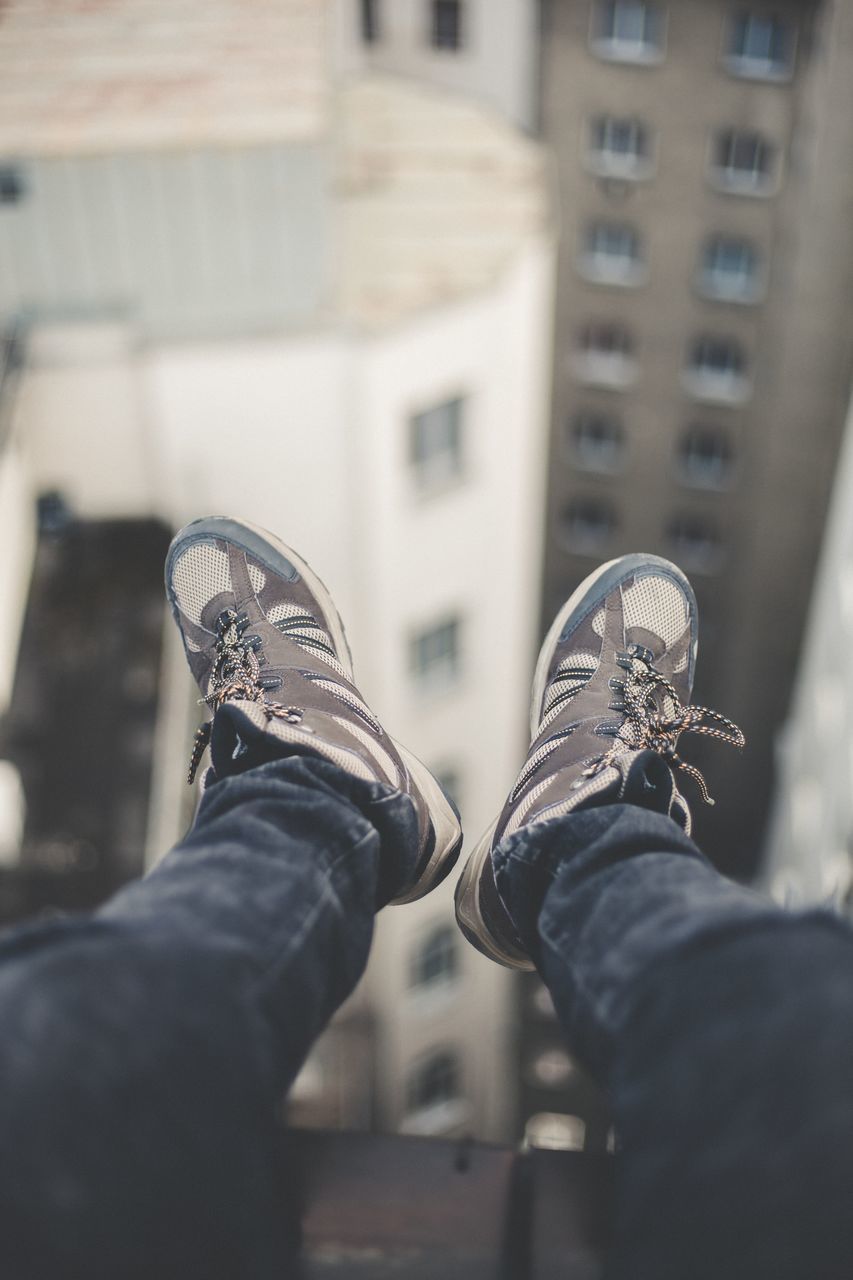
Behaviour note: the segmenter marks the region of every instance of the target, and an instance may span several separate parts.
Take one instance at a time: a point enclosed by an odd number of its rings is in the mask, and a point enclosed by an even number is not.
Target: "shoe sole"
[[[191,522],[172,540],[165,562],[166,593],[176,622],[180,628],[180,613],[171,586],[171,571],[178,552],[195,542],[219,538],[226,539],[247,552],[279,576],[292,581],[295,574],[302,578],[320,604],[327,621],[336,654],[349,679],[354,683],[352,656],[342,619],[331,595],[323,582],[302,557],[275,535],[252,522],[225,517],[204,517]],[[417,900],[433,890],[450,872],[458,859],[462,844],[461,827],[452,807],[431,772],[410,750],[392,738],[394,744],[427,805],[435,833],[434,851],[418,879],[404,894],[392,900],[391,905],[400,905]]]
[[[677,566],[666,559],[649,554],[632,554],[606,562],[582,581],[557,614],[540,648],[532,684],[530,708],[530,741],[537,736],[548,673],[554,649],[564,633],[579,622],[612,588],[619,580],[634,570],[650,565],[675,580],[684,591],[689,603],[689,612],[695,626],[698,611],[693,590],[687,578]],[[457,920],[462,931],[474,947],[489,958],[506,967],[529,971],[536,967],[525,953],[497,936],[488,928],[480,904],[480,888],[484,871],[491,858],[492,844],[497,824],[497,817],[481,838],[465,865],[456,887],[455,903]],[[689,660],[688,675],[692,686],[699,639],[695,639]]]

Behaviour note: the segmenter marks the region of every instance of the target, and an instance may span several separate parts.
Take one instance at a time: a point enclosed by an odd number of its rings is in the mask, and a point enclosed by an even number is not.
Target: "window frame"
[[[382,41],[381,0],[359,0],[359,28],[361,43],[368,47],[374,47]]]
[[[17,205],[23,201],[27,193],[27,189],[22,166],[13,160],[0,161],[0,207]]]
[[[710,403],[729,405],[740,405],[750,398],[752,392],[751,365],[747,347],[738,337],[709,333],[699,333],[692,338],[688,347],[688,353],[682,373],[682,383],[694,399]],[[715,369],[710,365],[697,365],[693,357],[700,345],[714,343],[738,352],[741,358],[737,369],[730,373]]]
[[[434,53],[441,54],[456,54],[461,52],[465,49],[467,42],[465,0],[431,0],[429,14],[429,46]],[[440,39],[441,31],[441,22],[440,13],[443,6],[452,7],[456,11],[455,32],[455,42],[450,43]]]
[[[770,197],[778,192],[781,182],[783,150],[774,140],[756,130],[740,129],[735,126],[716,127],[710,134],[707,169],[708,180],[716,189],[727,194],[760,198]],[[770,162],[766,178],[756,182],[755,175],[761,170],[732,168],[731,163],[721,167],[717,158],[719,139],[726,134],[732,139],[732,146],[736,145],[738,137],[753,137],[767,148]]]
[[[464,623],[461,610],[450,610],[440,615],[428,624],[410,628],[407,649],[407,665],[410,683],[420,693],[432,694],[457,687],[461,679],[463,667],[462,638]],[[449,631],[454,638],[447,651],[451,656],[449,661],[432,661],[425,667],[422,662],[423,651],[421,647],[428,636],[434,636],[443,631]]]
[[[696,289],[703,297],[715,301],[743,305],[752,305],[764,299],[766,290],[763,257],[754,240],[744,235],[716,232],[705,237],[701,244],[695,275]],[[715,273],[706,266],[711,246],[719,246],[725,244],[742,246],[752,254],[753,269],[750,289],[737,291],[715,286],[713,282],[715,275],[720,280],[725,279],[725,273]]]
[[[557,541],[564,550],[573,555],[584,557],[595,557],[600,555],[612,542],[619,529],[619,517],[615,504],[607,497],[592,493],[575,493],[563,503],[557,514]],[[569,531],[567,516],[573,506],[597,506],[611,517],[601,537],[593,536],[587,540]]]
[[[639,378],[639,365],[634,334],[629,327],[618,321],[600,320],[596,319],[585,322],[577,334],[580,339],[576,344],[572,356],[574,373],[577,380],[584,385],[597,386],[613,390],[624,390],[634,385]],[[588,346],[584,339],[588,332],[603,331],[621,332],[628,340],[622,349]]]
[[[450,1046],[437,1046],[418,1057],[410,1066],[406,1076],[405,1091],[405,1110],[408,1117],[462,1100],[464,1096],[462,1055]],[[414,1084],[422,1078],[428,1067],[448,1063],[452,1064],[450,1075],[454,1087],[450,1093],[424,1099],[419,1094],[415,1096]]]
[[[595,408],[581,407],[569,415],[565,421],[563,435],[563,450],[566,460],[577,469],[591,474],[604,475],[617,475],[625,470],[627,451],[626,433],[619,414]],[[608,464],[601,462],[597,465],[594,459],[594,447],[590,448],[586,456],[579,441],[580,429],[584,422],[590,423],[595,421],[611,424],[615,429],[611,437],[614,446],[611,452],[612,463]],[[606,450],[602,449],[600,456],[604,457]]]
[[[718,573],[724,564],[726,552],[725,541],[717,521],[695,511],[680,510],[674,513],[667,522],[665,529],[665,541],[671,550],[674,559],[691,572],[712,575]],[[698,526],[703,525],[714,534],[710,545],[711,549],[707,555],[700,554],[694,555],[683,545],[677,543],[673,532],[678,524],[689,525],[692,521]]]
[[[649,180],[656,171],[656,131],[638,116],[619,116],[609,112],[603,111],[589,114],[583,120],[583,147],[584,165],[588,171],[600,177],[629,182],[640,182]],[[603,125],[606,134],[608,124],[635,125],[637,132],[645,135],[647,149],[642,153],[605,150],[598,146],[595,137],[599,126]]]
[[[649,273],[647,263],[643,253],[643,244],[640,232],[631,222],[599,217],[587,222],[582,229],[581,243],[576,259],[577,271],[587,280],[602,285],[626,288],[637,288],[648,280]],[[626,256],[605,253],[591,244],[600,233],[604,240],[611,233],[617,239],[616,233],[624,233],[625,241],[631,243],[634,252]]]
[[[461,972],[459,949],[456,939],[457,933],[453,926],[444,922],[433,922],[429,927],[419,933],[409,954],[408,977],[408,988],[412,995],[428,995],[447,991],[458,983]],[[438,938],[442,941],[441,951],[435,951],[443,958],[452,957],[452,963],[440,967],[434,973],[424,976],[425,961],[423,957],[432,958],[427,954]]]
[[[724,16],[722,26],[720,56],[721,65],[732,75],[741,79],[750,79],[773,83],[787,83],[793,78],[796,64],[799,31],[796,23],[782,20],[777,13],[752,9],[740,5],[732,8]],[[753,19],[765,18],[770,21],[779,20],[787,30],[789,39],[788,60],[784,67],[770,61],[732,52],[734,25],[740,18]]]
[[[593,0],[590,10],[589,49],[603,61],[641,66],[656,66],[663,62],[666,56],[668,27],[668,8],[654,0]],[[642,5],[649,13],[656,12],[659,23],[659,44],[621,39],[601,34],[600,14],[606,5]]]
[[[675,457],[676,471],[679,481],[687,488],[704,492],[728,492],[734,487],[736,478],[737,458],[735,447],[730,432],[715,423],[688,422],[677,440]],[[698,437],[705,432],[709,438],[715,433],[726,447],[720,453],[726,457],[720,469],[718,478],[709,478],[703,479],[697,471],[691,472],[687,463],[690,440]]]
[[[406,440],[406,464],[412,483],[419,494],[429,496],[463,482],[467,476],[466,453],[466,419],[469,397],[461,390],[418,408],[411,408],[407,415]],[[447,446],[437,451],[419,453],[419,431],[424,429],[430,417],[439,422],[439,415],[451,410]],[[437,432],[435,422],[431,431]],[[425,433],[420,440],[427,440]]]

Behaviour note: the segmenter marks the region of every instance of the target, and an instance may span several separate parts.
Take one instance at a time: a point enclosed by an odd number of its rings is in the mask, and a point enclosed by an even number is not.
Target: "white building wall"
[[[54,327],[33,336],[34,363],[24,382],[20,421],[32,443],[37,486],[61,488],[82,517],[155,513],[176,526],[206,511],[243,516],[275,531],[305,554],[332,591],[347,624],[359,683],[388,729],[435,768],[453,767],[461,778],[463,817],[470,847],[500,806],[526,747],[527,692],[536,640],[545,461],[552,255],[549,242],[532,240],[499,282],[481,294],[432,311],[382,334],[318,333],[287,338],[135,345],[126,333],[98,326]],[[413,947],[434,922],[452,922],[452,881],[418,905],[382,913],[365,989],[378,1021],[377,1068],[384,1126],[394,1128],[404,1120],[406,1082],[414,1060],[429,1048],[448,1046],[460,1051],[467,1107],[459,1122],[487,1137],[505,1137],[511,1100],[509,1074],[500,1067],[508,1052],[510,977],[458,938],[461,976],[453,990],[410,993],[407,976]],[[419,493],[406,454],[410,414],[459,394],[464,397],[464,475],[437,492]],[[458,684],[439,692],[418,690],[407,667],[411,632],[451,611],[462,618],[462,669]]]
[[[849,912],[853,907],[853,667],[849,661],[853,643],[853,402],[842,449],[790,714],[779,747],[779,774],[762,877],[767,888],[781,901],[799,903],[832,900]]]
[[[2,551],[0,558],[0,705],[0,717],[7,710],[10,701],[35,549],[35,510],[29,472],[20,443],[15,437],[4,440],[0,440],[0,544]]]
[[[538,54],[538,6],[535,0],[462,0],[462,46],[458,49],[436,49],[431,45],[432,0],[377,0],[378,40],[368,45],[362,37],[361,0],[335,0],[335,37],[338,66],[345,72],[359,72],[369,69],[387,71],[425,81],[461,93],[497,108],[509,120],[526,129],[533,128],[536,110],[536,65]]]
[[[550,314],[550,249],[541,244],[530,247],[501,284],[479,299],[428,315],[372,345],[364,364],[365,465],[374,483],[362,551],[365,564],[373,567],[368,609],[358,613],[358,652],[366,652],[365,682],[390,727],[434,768],[453,766],[460,776],[462,813],[469,850],[502,804],[527,744],[527,694],[536,643],[545,437]],[[403,1116],[405,1083],[415,1059],[432,1043],[464,1046],[463,1071],[472,1112],[463,1122],[485,1137],[507,1136],[509,1074],[499,1066],[508,1059],[510,976],[467,947],[459,934],[462,975],[456,1002],[433,1003],[408,989],[408,963],[418,938],[434,923],[453,918],[450,886],[402,912],[390,908],[381,919],[370,979],[378,1004],[398,1012],[386,1027],[383,1060],[388,1086],[382,1091],[387,1119],[397,1124]],[[406,459],[408,418],[413,412],[456,395],[464,395],[464,476],[436,493],[419,494]],[[456,611],[462,620],[462,671],[457,683],[437,693],[418,690],[407,668],[409,640],[413,630]]]

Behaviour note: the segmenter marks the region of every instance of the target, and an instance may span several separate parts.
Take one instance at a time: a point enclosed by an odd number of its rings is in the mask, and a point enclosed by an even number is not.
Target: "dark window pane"
[[[409,1081],[407,1092],[407,1102],[410,1112],[452,1100],[459,1096],[459,1070],[457,1058],[451,1052],[442,1052],[434,1055],[416,1066]]]
[[[626,46],[657,48],[660,44],[662,31],[662,15],[657,6],[640,0],[601,0],[598,11],[597,32],[599,39]]]
[[[457,49],[461,47],[462,41],[462,9],[461,0],[433,0],[432,11],[432,43],[435,48],[442,49]]]
[[[380,38],[380,21],[379,6],[380,0],[360,0],[361,18],[361,28],[362,38],[365,43],[376,43]]]
[[[445,620],[414,635],[410,643],[410,665],[413,675],[420,680],[431,682],[435,680],[452,681],[458,674],[460,662],[460,623],[458,618],[454,617]]]
[[[0,204],[10,204],[18,202],[24,194],[24,186],[21,171],[17,166],[7,165],[0,165]]]
[[[728,51],[731,58],[754,64],[755,71],[763,70],[778,74],[787,71],[790,67],[793,42],[791,27],[777,17],[741,11],[734,16],[731,23]]]
[[[595,323],[585,326],[580,335],[580,345],[582,350],[589,353],[596,353],[629,356],[633,349],[633,341],[627,329],[619,325],[604,323]]]
[[[462,467],[462,432],[463,400],[458,398],[437,405],[410,418],[409,441],[409,456],[419,484],[426,486],[449,480],[460,474]]]
[[[618,419],[605,414],[583,411],[571,419],[568,428],[568,442],[571,455],[578,466],[591,471],[609,472],[617,469],[622,459],[624,448],[623,430]]]
[[[741,376],[745,368],[745,357],[742,349],[736,341],[724,338],[704,337],[697,340],[693,347],[691,355],[691,366],[695,371],[720,376]]]
[[[679,468],[684,482],[698,488],[718,489],[727,487],[732,478],[734,462],[734,451],[728,434],[720,428],[696,424],[686,431],[681,442],[679,452]]]
[[[722,558],[722,540],[716,526],[709,520],[694,514],[684,514],[676,517],[671,521],[667,531],[667,537],[675,560],[684,567],[695,570],[711,572],[719,568]]]
[[[758,255],[753,245],[745,239],[722,236],[715,236],[708,240],[704,247],[702,261],[702,288],[713,296],[747,299],[757,293]]]
[[[412,986],[421,987],[447,982],[456,976],[458,969],[457,931],[454,927],[442,925],[431,931],[416,949],[412,959],[410,978]]]
[[[578,554],[596,554],[606,546],[615,531],[617,521],[612,507],[607,503],[597,498],[575,498],[567,504],[562,513],[561,528],[563,539],[568,549]]]

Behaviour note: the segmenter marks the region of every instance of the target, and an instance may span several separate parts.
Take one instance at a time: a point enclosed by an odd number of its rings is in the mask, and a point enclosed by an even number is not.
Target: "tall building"
[[[696,699],[733,717],[747,734],[745,755],[685,738],[682,747],[707,773],[718,806],[707,810],[692,792],[698,838],[724,870],[745,876],[756,869],[772,775],[774,737],[785,713],[845,409],[851,362],[849,303],[853,265],[853,5],[847,2],[730,3],[726,0],[544,0],[541,127],[556,156],[561,232],[558,281],[543,625],[595,562],[632,550],[655,551],[679,562],[694,581],[700,608],[700,647]]]
[[[506,119],[528,130],[535,126],[538,103],[538,69],[539,49],[538,6],[533,0],[335,0],[337,62],[344,72],[388,71],[449,89],[497,109]]]
[[[851,404],[817,576],[788,720],[778,742],[778,773],[762,875],[763,886],[784,905],[801,905],[826,901],[849,914],[853,908],[853,677],[848,656],[853,638],[853,408]]]
[[[288,0],[259,8],[239,0],[154,10],[145,0],[119,0],[69,12],[63,5],[24,0],[0,16],[0,323],[20,329],[22,358],[3,458],[16,466],[18,551],[3,537],[4,573],[22,574],[32,533],[27,495],[51,491],[81,523],[156,517],[172,528],[204,511],[240,514],[278,531],[310,558],[338,600],[355,651],[357,679],[383,722],[432,766],[458,800],[469,834],[484,828],[514,775],[524,739],[526,682],[536,638],[549,375],[553,262],[546,168],[541,150],[493,107],[376,71],[337,80],[333,6],[320,0]],[[509,976],[465,946],[453,923],[450,885],[415,906],[381,913],[368,977],[298,1082],[295,1114],[423,1132],[506,1134],[513,1086],[506,1062],[511,1010]],[[166,632],[151,764],[151,800],[145,845],[149,862],[179,833],[184,812],[182,780],[194,699],[173,635]],[[1,681],[13,686],[15,624],[0,636]],[[4,499],[0,521],[13,525]]]

